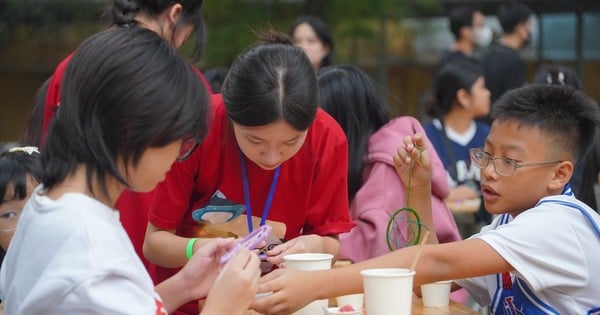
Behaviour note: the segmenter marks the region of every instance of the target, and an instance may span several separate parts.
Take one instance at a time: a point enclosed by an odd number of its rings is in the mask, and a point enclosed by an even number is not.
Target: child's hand
[[[187,284],[190,299],[198,299],[206,296],[222,268],[220,261],[220,257],[230,248],[235,244],[234,239],[215,239],[210,242],[200,247],[194,253],[192,257],[176,275],[184,280],[182,282]]]
[[[426,142],[423,135],[419,133],[416,133],[411,136],[405,136],[403,140],[404,145],[399,148],[393,158],[396,170],[401,180],[406,187],[411,187],[411,191],[425,190],[430,191],[432,172],[429,153],[429,149],[426,145]],[[412,176],[409,175],[411,170],[411,161],[415,160],[412,167]]]
[[[243,247],[225,266],[216,279],[209,292],[202,314],[245,314],[254,298],[256,294],[260,273],[260,261],[257,255]]]
[[[304,306],[317,298],[315,294],[318,290],[314,288],[316,281],[304,281],[315,276],[315,271],[302,271],[287,269],[277,269],[261,278],[258,291],[266,296],[255,299],[250,307],[261,314],[273,315],[286,314],[290,314]]]
[[[267,261],[274,265],[280,265],[283,261],[283,256],[288,254],[303,253],[318,253],[325,252],[323,244],[323,240],[321,236],[312,234],[299,236],[282,244],[276,246],[272,249],[266,252],[267,256]]]

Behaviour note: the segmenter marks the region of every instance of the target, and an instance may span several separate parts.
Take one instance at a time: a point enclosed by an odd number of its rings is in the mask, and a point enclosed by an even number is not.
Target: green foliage
[[[200,65],[201,68],[224,65],[228,65],[243,50],[257,41],[256,31],[260,31],[270,27],[283,32],[289,32],[289,27],[297,16],[310,13],[323,17],[329,24],[336,44],[335,59],[339,62],[357,62],[358,56],[364,52],[368,53],[379,46],[381,19],[398,25],[402,18],[423,12],[442,12],[439,0],[309,0],[300,1],[280,0],[220,0],[218,1],[205,1],[204,8],[207,33],[205,56]]]

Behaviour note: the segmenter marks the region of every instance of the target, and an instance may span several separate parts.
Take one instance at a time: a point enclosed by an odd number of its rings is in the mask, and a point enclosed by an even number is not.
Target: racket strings
[[[409,173],[406,197],[406,207],[396,210],[392,215],[387,225],[386,238],[388,248],[392,251],[402,248],[418,244],[420,240],[422,231],[423,228],[428,229],[422,223],[418,214],[414,209],[410,207],[410,192],[412,185],[412,177],[414,162],[412,159],[409,164]],[[419,152],[419,160],[422,160],[421,152]]]

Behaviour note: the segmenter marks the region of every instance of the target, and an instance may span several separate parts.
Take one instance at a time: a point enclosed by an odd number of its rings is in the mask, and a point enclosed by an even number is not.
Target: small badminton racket
[[[386,232],[386,240],[388,248],[392,251],[402,248],[418,244],[421,238],[423,228],[427,229],[427,227],[423,225],[417,212],[409,206],[411,185],[414,160],[411,160],[409,166],[409,175],[407,189],[406,207],[404,207],[395,211],[388,222]],[[421,152],[419,152],[419,158],[421,161]]]

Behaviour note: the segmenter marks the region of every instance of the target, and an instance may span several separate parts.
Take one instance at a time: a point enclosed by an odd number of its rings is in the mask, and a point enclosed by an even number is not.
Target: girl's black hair
[[[314,120],[318,106],[319,96],[316,75],[314,69],[305,53],[299,48],[292,45],[291,40],[287,35],[268,31],[263,36],[263,44],[248,49],[235,59],[223,84],[222,89],[223,98],[228,116],[232,121],[244,126],[261,126],[273,123],[280,119],[284,120],[297,130],[302,131],[307,130]]]
[[[41,139],[44,113],[46,96],[50,82],[53,77],[49,77],[38,89],[35,95],[27,116],[24,130],[19,140],[20,145],[41,147]]]
[[[28,176],[41,183],[42,175],[42,170],[40,158],[40,153],[22,150],[12,151],[8,150],[0,153],[0,206],[5,202],[16,200],[24,200],[27,196],[27,188]],[[12,196],[6,196],[6,191],[13,191]]]
[[[137,165],[144,151],[150,147],[161,147],[188,136],[194,136],[206,133],[208,102],[206,88],[188,64],[179,56],[174,48],[152,31],[141,28],[112,28],[88,38],[77,50],[68,66],[61,87],[61,104],[50,126],[45,146],[42,153],[42,164],[44,168],[43,184],[48,190],[76,171],[77,165],[84,165],[87,173],[88,187],[92,192],[92,179],[97,180],[107,195],[106,178],[111,176],[127,186],[124,174],[120,173],[116,162],[121,159],[125,165]]]
[[[365,164],[365,159],[368,149],[368,143],[370,136],[389,121],[389,107],[381,99],[377,93],[377,88],[374,80],[358,68],[352,65],[336,65],[323,68],[319,71],[318,80],[321,98],[321,107],[337,121],[345,132],[348,142],[349,157],[348,182],[349,199],[352,200],[363,183],[363,172]]]
[[[177,22],[173,34],[181,27],[192,24],[196,33],[196,38],[194,50],[194,58],[196,61],[201,58],[204,41],[204,23],[201,9],[203,4],[203,0],[112,0],[112,2],[107,6],[103,15],[107,23],[111,26],[134,26],[138,24],[134,17],[140,12],[144,12],[153,17],[157,17],[167,9],[176,4],[180,4],[183,9],[183,13],[181,17]]]
[[[484,75],[480,66],[474,62],[466,60],[453,60],[445,65],[436,76],[434,83],[434,99],[429,100],[435,102],[432,104],[428,104],[428,113],[436,117],[441,117],[451,110],[456,100],[457,93],[461,88],[470,93],[472,87],[476,80]]]
[[[598,203],[600,200],[596,200],[594,189],[594,186],[597,182],[598,174],[600,171],[600,138],[598,134],[596,134],[590,149],[582,160],[583,166],[582,177],[580,187],[577,187],[577,198],[582,201],[595,210],[600,213],[600,208],[598,208]]]
[[[289,35],[293,36],[296,28],[300,25],[305,23],[309,25],[313,30],[321,42],[329,47],[329,53],[325,56],[321,62],[320,67],[324,67],[333,64],[333,57],[334,43],[332,35],[326,22],[320,18],[314,15],[305,15],[297,18],[294,22],[290,28]]]

